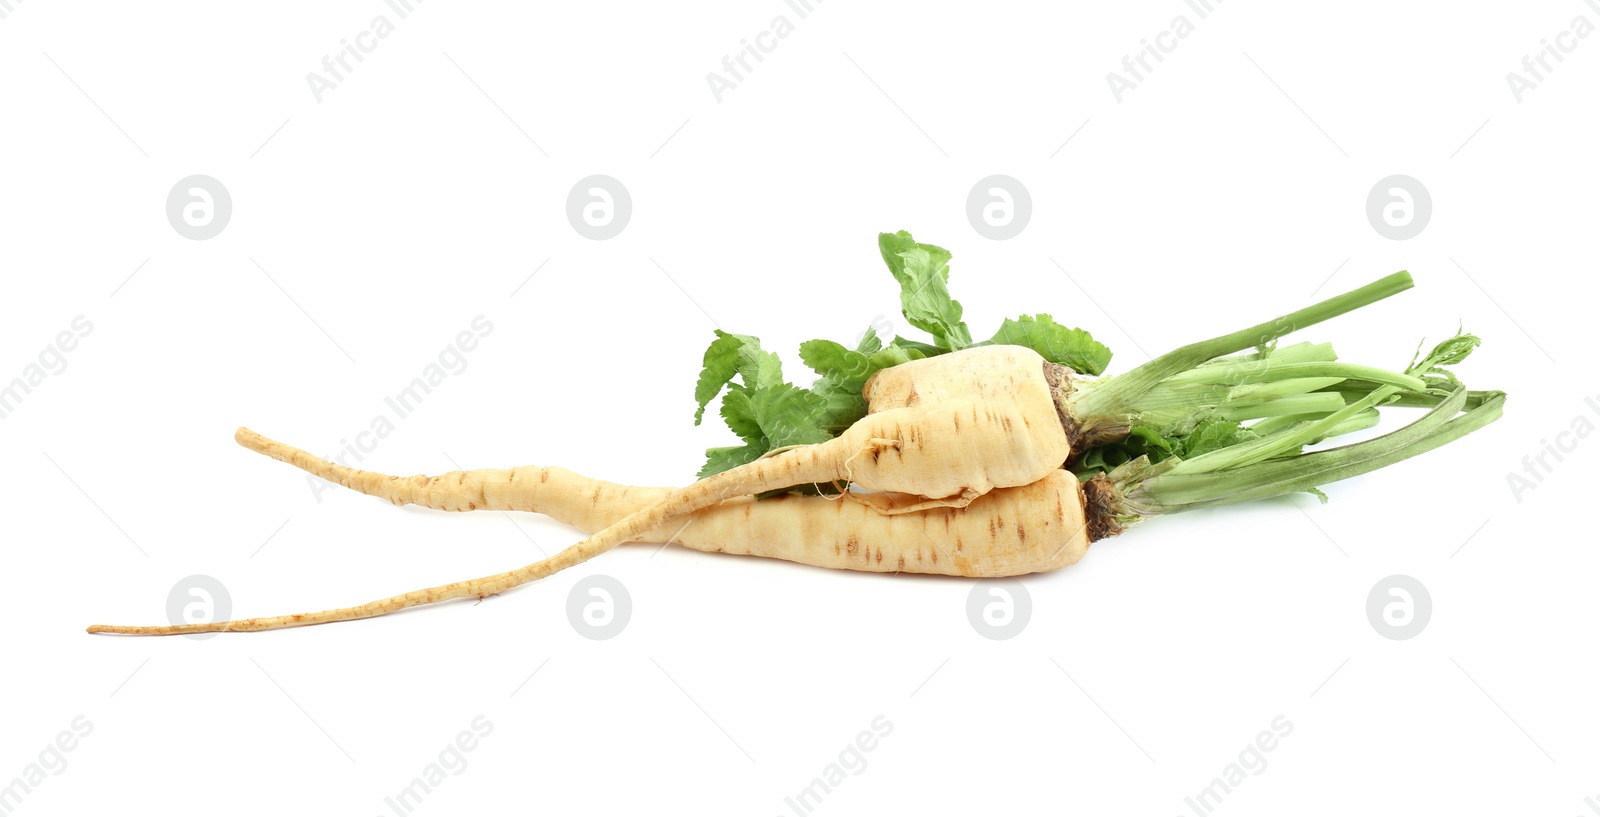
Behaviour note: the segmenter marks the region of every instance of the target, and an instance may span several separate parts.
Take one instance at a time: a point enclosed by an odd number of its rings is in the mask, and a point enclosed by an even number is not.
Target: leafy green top
[[[1266,448],[1275,445],[1264,438],[1273,437],[1283,444],[1271,449],[1275,457],[1290,456],[1326,438],[1376,425],[1378,405],[1398,401],[1413,405],[1432,405],[1464,387],[1454,372],[1445,367],[1463,362],[1481,343],[1479,337],[1459,331],[1423,356],[1420,347],[1403,374],[1336,363],[1328,345],[1266,346],[1254,354],[1216,359],[1163,381],[1150,393],[1158,397],[1179,388],[1197,392],[1211,371],[1220,374],[1222,400],[1187,400],[1179,419],[1165,425],[1135,424],[1125,438],[1088,449],[1072,469],[1082,478],[1110,471],[1145,456],[1152,465],[1173,458],[1191,462],[1204,455],[1247,443]],[[1286,397],[1272,391],[1259,392],[1267,399],[1252,403],[1246,390],[1261,381],[1274,381],[1285,384],[1304,383],[1317,388],[1313,393]],[[1268,418],[1247,425],[1233,418],[1217,415],[1217,402],[1257,410],[1249,416]],[[1280,379],[1287,373],[1297,374],[1308,365],[1321,374],[1349,376],[1335,384],[1319,387],[1316,378]],[[1329,406],[1302,411],[1316,397],[1335,398]],[[1276,406],[1286,407],[1281,413],[1269,410]],[[1146,417],[1166,416],[1152,410]]]
[[[1057,325],[1049,314],[1025,315],[1006,320],[992,338],[974,344],[959,302],[952,299],[948,287],[950,252],[937,246],[915,242],[910,233],[880,233],[879,252],[900,286],[902,314],[911,325],[930,334],[931,343],[896,336],[887,346],[869,327],[854,349],[830,340],[813,340],[800,344],[800,359],[819,376],[808,391],[784,380],[778,355],[761,348],[759,338],[716,330],[716,338],[705,351],[702,370],[695,388],[697,426],[710,402],[726,389],[720,415],[744,444],[710,449],[701,478],[750,462],[781,447],[825,442],[867,414],[861,388],[877,371],[914,360],[977,346],[1006,344],[1028,347],[1046,359],[1085,374],[1102,375],[1112,353],[1083,330]]]

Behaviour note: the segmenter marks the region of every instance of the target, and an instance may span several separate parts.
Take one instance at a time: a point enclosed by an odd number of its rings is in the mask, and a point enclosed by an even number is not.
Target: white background
[[[318,103],[304,77],[389,8],[377,1],[279,4],[12,2],[0,26],[0,382],[17,376],[80,314],[94,330],[0,425],[7,518],[0,576],[0,784],[22,773],[79,714],[94,728],[16,811],[25,815],[131,811],[376,814],[480,714],[494,729],[415,813],[777,813],[880,714],[895,728],[814,813],[1180,813],[1279,714],[1294,728],[1216,814],[1587,814],[1600,789],[1595,731],[1596,542],[1584,525],[1600,439],[1583,440],[1536,488],[1514,495],[1506,477],[1593,408],[1595,109],[1600,37],[1589,37],[1518,103],[1504,76],[1591,7],[1575,0],[1498,5],[1225,3],[1203,22],[1184,3],[931,5],[828,1],[802,21],[783,3],[423,4]],[[854,574],[638,544],[488,602],[450,604],[364,622],[202,640],[90,637],[87,623],[164,624],[167,591],[191,573],[219,578],[240,617],[325,609],[518,566],[576,540],[577,531],[538,517],[403,510],[345,491],[312,492],[303,474],[234,446],[238,424],[323,454],[360,431],[479,314],[494,331],[364,462],[394,474],[545,463],[641,484],[684,484],[726,429],[691,426],[692,385],[713,326],[760,335],[805,383],[794,345],[813,336],[848,340],[880,315],[908,333],[873,237],[898,228],[954,251],[952,286],[978,335],[1020,312],[1048,311],[1111,345],[1119,372],[1178,344],[1250,324],[1403,268],[1417,289],[1304,334],[1356,361],[1394,367],[1462,322],[1487,342],[1461,371],[1472,386],[1510,391],[1505,419],[1452,447],[1307,497],[1159,520],[1093,547],[1080,565],[1028,579],[1033,620],[1013,641],[982,639],[965,619],[970,581]],[[633,220],[614,240],[582,239],[566,221],[565,199],[575,180],[599,172],[621,179],[633,196]],[[176,180],[200,172],[227,185],[235,211],[219,237],[191,242],[168,225],[163,204]],[[1390,574],[1413,575],[1432,592],[1432,622],[1408,642],[1380,638],[1364,612],[1369,589]],[[963,212],[973,182],[1000,172],[1032,191],[1032,223],[1008,242],[980,238]],[[1364,200],[1377,179],[1413,175],[1432,193],[1433,219],[1417,238],[1392,242],[1367,223]],[[630,589],[634,619],[616,640],[588,641],[567,624],[567,590],[598,572]],[[1104,77],[1182,13],[1197,29],[1119,104]],[[782,13],[796,28],[719,104],[705,77]]]

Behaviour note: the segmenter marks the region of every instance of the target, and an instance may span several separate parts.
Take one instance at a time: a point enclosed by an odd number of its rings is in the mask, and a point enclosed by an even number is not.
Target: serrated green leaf
[[[1030,348],[1049,361],[1066,366],[1080,373],[1098,376],[1103,373],[1113,355],[1108,348],[1098,342],[1085,330],[1063,326],[1055,322],[1049,314],[1041,313],[1037,315],[1021,315],[1015,320],[1007,319],[994,337],[977,345],[1016,345]]]
[[[838,343],[826,340],[813,340],[800,344],[800,355],[803,362],[820,376],[845,384],[855,383],[858,388],[874,372],[869,355],[849,349]]]
[[[707,460],[697,475],[700,479],[755,461],[766,452],[765,446],[757,444],[748,444],[743,446],[720,447],[707,450]]]
[[[815,444],[828,441],[833,436],[818,425],[817,418],[827,403],[819,396],[785,382],[755,391],[750,395],[754,416],[769,450],[794,445]]]
[[[1217,418],[1207,418],[1184,430],[1158,429],[1148,426],[1134,426],[1125,439],[1090,448],[1079,460],[1073,471],[1081,475],[1108,471],[1143,456],[1153,464],[1175,457],[1186,459],[1259,438],[1258,434],[1236,422]]]
[[[1259,435],[1237,422],[1216,418],[1209,418],[1199,422],[1191,432],[1177,440],[1179,455],[1186,459],[1194,457],[1236,444],[1258,439]]]
[[[722,401],[720,413],[728,426],[735,434],[748,443],[759,441],[763,437],[748,390],[736,385],[730,387]]]
[[[744,342],[740,338],[717,329],[715,339],[707,348],[703,357],[703,369],[697,381],[695,395],[698,404],[695,416],[695,426],[700,424],[706,407],[737,374],[740,349]]]
[[[740,377],[748,388],[757,389],[782,382],[781,362],[776,354],[761,349],[759,339],[752,336],[732,334],[717,328],[716,338],[708,347],[703,358],[703,370],[697,381],[695,393],[698,406],[695,416],[695,424],[700,425],[706,407],[736,375]]]
[[[855,351],[865,354],[870,354],[877,351],[882,348],[882,344],[874,327],[869,326],[863,333]]]
[[[1419,359],[1415,356],[1405,373],[1423,378],[1426,391],[1438,394],[1447,394],[1463,386],[1455,372],[1444,367],[1461,363],[1482,343],[1479,337],[1458,330],[1458,334],[1438,344],[1426,355]]]
[[[826,413],[827,401],[822,397],[785,382],[756,389],[734,386],[723,399],[722,413],[730,428],[745,441],[745,445],[707,449],[707,462],[699,474],[703,477],[747,463],[777,448],[826,442],[834,436],[818,422]]]
[[[930,356],[919,349],[891,345],[869,355],[869,361],[874,371],[885,369],[908,362]]]
[[[930,357],[945,353],[949,350],[937,346],[898,336],[893,339],[889,348],[896,348],[919,352],[921,356]]]
[[[914,326],[930,333],[939,347],[955,352],[972,344],[970,333],[962,319],[962,306],[952,299],[948,290],[949,261],[952,255],[946,250],[934,245],[917,243],[907,231],[895,233],[881,233],[879,239],[880,254],[901,287],[902,314]]]

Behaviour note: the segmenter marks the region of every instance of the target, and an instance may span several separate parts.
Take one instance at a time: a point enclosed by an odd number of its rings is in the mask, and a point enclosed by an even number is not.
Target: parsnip
[[[1172,351],[1123,374],[1092,381],[1051,360],[1071,359],[1058,344],[1081,346],[1083,341],[1042,315],[1007,322],[995,338],[975,345],[944,285],[943,249],[886,235],[885,259],[896,249],[907,320],[932,332],[939,346],[910,342],[871,353],[903,361],[889,368],[836,344],[818,341],[801,351],[823,378],[808,394],[776,377],[778,363],[754,338],[718,333],[695,391],[702,410],[735,373],[746,381],[723,402],[724,417],[747,445],[713,451],[703,479],[684,488],[654,493],[557,555],[507,572],[411,592],[356,607],[188,627],[95,627],[90,631],[147,634],[276,628],[363,618],[455,598],[483,598],[565,569],[623,544],[680,529],[686,521],[716,519],[712,532],[723,533],[729,507],[760,518],[764,526],[715,546],[823,565],[899,570],[906,557],[921,566],[922,546],[904,537],[940,524],[954,539],[934,537],[927,552],[929,572],[1002,576],[1058,567],[1081,554],[1088,542],[1146,515],[1231,500],[1221,490],[1245,487],[1259,495],[1295,490],[1292,477],[1258,486],[1250,468],[1297,453],[1308,442],[1371,424],[1381,402],[1437,390],[1421,371],[1398,374],[1337,363],[1323,346],[1274,355],[1277,337],[1391,296],[1412,286],[1404,272],[1279,318]],[[535,510],[555,470],[529,467],[405,479],[343,468],[240,429],[239,443],[370,495],[447,510]],[[1274,432],[1219,452],[1215,445],[1183,449],[1188,453],[1213,452],[1186,462],[1130,463],[1122,482],[1091,481],[1087,500],[1061,468],[1086,447],[1126,437],[1136,421],[1178,427],[1212,415],[1222,419],[1301,417],[1273,424]],[[801,486],[846,487],[843,497],[751,504],[747,497]],[[793,434],[795,417],[814,406],[828,418]],[[988,549],[967,553],[967,534],[989,530]],[[1201,491],[1198,500],[1152,490],[1163,483]],[[873,378],[849,367],[863,361],[881,368]],[[868,538],[881,536],[868,557],[856,561]],[[1092,510],[1071,524],[1072,507]],[[1253,346],[1257,354],[1227,358]],[[1192,489],[1189,477],[1210,478]],[[1042,500],[1044,510],[1022,508]]]
[[[916,572],[968,576],[1006,576],[1056,569],[1077,561],[1092,541],[1112,535],[1150,516],[1284,495],[1372,471],[1439,447],[1499,418],[1505,396],[1494,392],[1471,394],[1459,387],[1414,423],[1382,437],[1334,449],[1207,472],[1182,471],[1176,459],[1153,465],[1141,459],[1082,485],[1069,472],[1055,472],[1031,485],[994,490],[963,508],[936,508],[893,516],[823,497],[789,496],[760,502],[745,496],[699,510],[673,526],[643,529],[641,537],[675,540],[695,549],[772,557],[826,567],[884,572]],[[667,500],[676,491],[632,488],[586,479],[561,469],[527,468],[457,472],[439,477],[399,478],[347,469],[241,430],[241,442],[282,460],[391,501],[416,502],[447,510],[538,510],[592,530],[623,513],[627,519]],[[313,613],[198,624],[145,627],[93,625],[88,632],[136,635],[166,635],[275,629],[372,617],[408,607],[454,598],[484,596],[577,563],[593,555],[573,548],[517,571],[388,598],[360,606]],[[1316,434],[1310,427],[1278,434]]]
[[[1030,485],[993,491],[975,500],[966,509],[940,508],[889,515],[863,505],[825,497],[789,495],[760,500],[747,496],[727,500],[639,535],[638,542],[672,542],[695,550],[764,556],[826,567],[887,572],[899,571],[974,576],[1006,576],[1055,569],[1075,561],[1088,545],[1080,493],[1074,475],[1059,469]],[[502,510],[541,513],[592,533],[669,496],[674,489],[629,486],[586,477],[563,468],[531,466],[460,471],[433,476],[398,477],[348,468],[243,429],[236,436],[242,445],[336,483],[399,505],[412,504],[444,511]]]

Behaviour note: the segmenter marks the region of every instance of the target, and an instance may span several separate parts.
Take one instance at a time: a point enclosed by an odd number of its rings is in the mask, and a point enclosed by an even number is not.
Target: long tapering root
[[[994,484],[985,470],[981,472],[936,467],[944,460],[928,451],[918,440],[947,436],[945,426],[958,424],[960,411],[970,411],[969,446],[983,451],[976,429],[986,429],[995,443],[991,448],[1037,453],[1038,441],[1025,432],[1029,424],[985,409],[981,425],[977,405],[921,411],[904,407],[879,413],[829,442],[799,447],[711,476],[653,502],[552,557],[512,571],[413,592],[360,606],[313,613],[193,625],[146,628],[92,627],[90,632],[165,635],[274,629],[368,618],[411,607],[464,597],[493,595],[564,569],[631,541],[636,541],[669,522],[725,500],[809,483],[827,484],[864,469],[891,480],[889,484],[860,479],[865,487],[891,488],[899,484],[894,478],[955,487],[949,491],[933,491],[940,496],[986,493]],[[398,478],[339,466],[241,428],[235,435],[240,444],[340,484],[400,504],[412,503],[449,510],[472,510],[481,507],[517,508],[517,468],[507,472],[454,472],[443,477]],[[1030,466],[1008,478],[1017,485],[1028,484],[1049,473]],[[1067,455],[1064,439],[1046,457],[1054,469]],[[871,453],[847,469],[846,461],[861,448]],[[891,447],[896,453],[892,460],[882,454]]]
[[[412,504],[437,510],[456,512],[487,510],[538,512],[586,527],[581,521],[594,517],[598,507],[637,507],[665,496],[671,489],[650,489],[591,479],[559,467],[523,466],[495,469],[478,469],[405,477],[350,468],[315,456],[307,452],[263,436],[246,428],[239,428],[234,438],[241,446],[350,489],[399,505]],[[605,523],[616,521],[614,517],[606,516]]]
[[[319,612],[195,624],[153,626],[91,625],[86,632],[93,634],[154,635],[181,635],[223,632],[241,632],[280,629],[376,617],[407,608],[462,598],[484,598],[550,575],[585,561],[612,548],[585,547],[586,543],[579,543],[551,557],[511,571],[412,592],[354,607],[332,609]]]
[[[492,505],[483,485],[497,477],[506,482],[519,469],[488,469],[476,471],[455,471],[435,476],[422,475],[401,477],[356,469],[322,459],[302,450],[265,437],[247,428],[240,427],[234,437],[241,446],[294,466],[321,478],[356,491],[383,499],[397,505],[416,504],[441,510],[456,511],[474,510]]]
[[[465,597],[486,597],[547,576],[587,560],[646,534],[668,521],[729,498],[830,478],[838,474],[838,462],[817,455],[815,451],[799,449],[709,477],[632,513],[603,530],[553,556],[512,571],[416,591],[354,607],[326,610],[321,612],[208,623],[151,627],[91,626],[88,632],[137,635],[175,635],[279,629],[369,618],[412,607]],[[401,504],[408,502],[443,507],[431,501],[418,502],[415,488],[408,487],[385,490],[384,483],[414,482],[425,486],[443,478],[414,477],[407,480],[346,468],[257,435],[243,428],[235,434],[240,444],[355,489]],[[476,472],[455,472],[463,485]],[[488,491],[478,490],[487,503]]]

